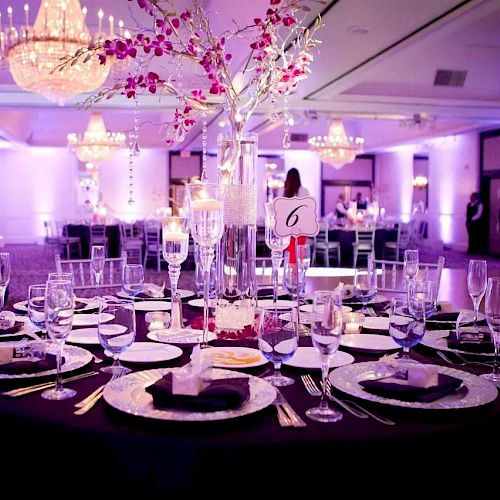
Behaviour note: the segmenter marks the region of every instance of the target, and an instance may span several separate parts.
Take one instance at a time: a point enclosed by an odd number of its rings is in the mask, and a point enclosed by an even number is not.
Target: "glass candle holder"
[[[157,330],[162,330],[168,327],[170,320],[170,315],[168,312],[160,311],[155,311],[151,312],[147,312],[145,316],[145,320],[148,324],[148,328],[150,331]]]
[[[352,312],[343,314],[344,330],[344,334],[355,334],[360,333],[362,325],[364,322],[365,317],[363,314],[355,312]]]

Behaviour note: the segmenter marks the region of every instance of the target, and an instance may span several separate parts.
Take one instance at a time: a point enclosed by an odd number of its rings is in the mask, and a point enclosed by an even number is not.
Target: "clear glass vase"
[[[218,285],[218,295],[227,299],[236,299],[255,298],[257,293],[255,266],[256,250],[257,196],[256,175],[258,140],[256,134],[219,134],[218,139],[218,183],[225,185],[224,233],[219,246],[217,265]]]

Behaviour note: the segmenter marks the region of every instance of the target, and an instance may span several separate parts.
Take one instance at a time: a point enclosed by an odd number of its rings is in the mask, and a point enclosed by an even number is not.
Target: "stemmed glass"
[[[281,363],[291,358],[296,351],[298,346],[298,339],[297,322],[295,318],[297,312],[297,308],[282,308],[273,306],[268,308],[263,308],[257,309],[258,318],[257,327],[258,346],[265,358],[272,362],[274,366],[274,370],[273,374],[263,378],[274,386],[278,387],[290,385],[294,383],[294,379],[281,375]]]
[[[74,312],[74,295],[73,284],[68,280],[54,280],[46,283],[46,288],[44,305],[45,309],[45,322],[48,334],[56,348],[56,384],[54,388],[45,391],[41,394],[43,398],[51,400],[62,400],[70,398],[76,394],[75,390],[67,388],[63,388],[61,373],[62,355],[65,341],[71,330]]]
[[[356,269],[354,276],[354,294],[358,300],[362,303],[362,309],[358,312],[369,315],[369,312],[366,306],[368,302],[376,296],[377,292],[377,286],[376,267],[371,266],[363,269]]]
[[[224,194],[223,187],[218,184],[208,183],[201,183],[197,184],[188,184],[187,189],[190,211],[191,234],[194,240],[199,246],[201,267],[204,273],[204,309],[203,348],[208,347],[208,330],[210,293],[210,276],[211,266],[214,259],[214,246],[221,240],[224,230]]]
[[[500,278],[488,278],[486,291],[485,306],[486,319],[490,329],[495,351],[493,369],[491,373],[480,375],[484,378],[492,383],[497,387],[500,387]]]
[[[429,279],[424,281],[413,281],[409,283],[407,297],[408,295],[408,310],[411,315],[415,316],[425,316],[425,318],[429,318],[435,313],[436,309],[435,283]]]
[[[419,302],[415,308],[422,312],[414,316],[406,316],[403,312],[406,307],[406,303],[402,299],[393,298],[391,302],[389,321],[389,332],[394,341],[403,348],[402,353],[401,362],[417,362],[410,358],[410,348],[418,344],[425,334],[425,314],[421,313],[426,309],[422,299],[415,299],[415,302]]]
[[[285,248],[287,248],[290,242],[290,236],[283,237],[277,236],[274,230],[276,222],[274,208],[272,202],[265,202],[265,209],[266,214],[265,223],[265,241],[267,246],[271,251],[272,273],[273,295],[273,303],[275,306],[277,302],[278,286],[278,271],[283,259],[283,252]]]
[[[316,291],[314,295],[311,330],[311,335],[313,346],[320,357],[322,377],[322,395],[319,406],[307,410],[306,415],[311,419],[322,422],[334,422],[338,421],[342,418],[342,414],[338,411],[330,408],[328,404],[327,391],[327,381],[329,370],[330,361],[338,348],[343,329],[342,302],[340,293],[337,291]]]
[[[473,328],[477,333],[477,320],[480,303],[485,293],[487,284],[487,262],[484,260],[475,260],[473,259],[469,261],[467,280],[468,291],[473,303],[474,311],[474,321]]]
[[[189,220],[185,217],[167,217],[163,219],[162,225],[163,255],[164,259],[168,264],[168,270],[171,286],[172,315],[170,329],[178,329],[182,327],[181,309],[180,299],[177,294],[177,288],[181,270],[181,265],[187,258],[189,246]]]
[[[91,268],[93,272],[95,285],[98,286],[102,285],[102,281],[105,261],[105,247],[101,245],[93,245],[91,251]]]
[[[296,263],[290,262],[290,252],[285,252],[284,275],[284,284],[292,298],[300,305],[300,301],[301,295],[305,287],[305,276],[306,270],[305,266],[301,265],[299,258],[296,259]],[[310,331],[307,326],[300,323],[300,315],[299,308],[297,308],[297,313],[296,318],[299,335],[304,336],[308,336]]]
[[[45,302],[46,284],[29,285],[28,296],[28,302],[27,306],[29,319],[34,326],[38,329],[44,330],[46,328],[45,321]],[[39,336],[45,340],[46,334]]]
[[[415,280],[418,273],[419,265],[419,250],[414,250],[408,249],[404,251],[404,268],[406,277],[406,281],[407,289],[409,283]]]
[[[5,252],[1,252],[0,255],[0,311],[2,311],[4,306],[5,294],[8,285],[10,281],[11,268],[10,263],[10,254]]]
[[[144,269],[142,265],[138,264],[127,264],[123,266],[122,277],[122,288],[130,297],[134,297],[142,291],[144,283]]]
[[[99,309],[98,330],[98,337],[101,345],[104,349],[112,354],[113,360],[113,365],[101,368],[101,372],[112,373],[118,372],[122,374],[129,373],[131,370],[122,366],[119,359],[119,354],[125,350],[134,342],[136,334],[136,329],[135,308],[132,301],[115,299],[113,300],[101,300]],[[111,320],[107,314],[111,314],[113,317]]]

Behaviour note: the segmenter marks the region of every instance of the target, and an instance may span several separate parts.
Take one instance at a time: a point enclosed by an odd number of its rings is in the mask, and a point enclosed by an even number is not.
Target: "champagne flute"
[[[480,375],[484,378],[500,388],[500,278],[488,278],[486,291],[485,306],[486,319],[491,332],[492,340],[494,344],[494,359],[493,370],[491,373]]]
[[[46,327],[45,322],[45,302],[46,284],[29,285],[28,296],[28,302],[27,306],[29,319],[36,328],[44,331]],[[46,341],[47,336],[46,333],[39,337]]]
[[[180,299],[177,294],[177,288],[181,270],[181,265],[187,258],[189,246],[189,220],[185,217],[167,217],[163,219],[162,225],[163,255],[164,259],[168,264],[168,270],[171,286],[171,290],[172,312],[170,328],[175,329],[182,328],[181,305]]]
[[[284,284],[292,298],[300,306],[300,296],[305,287],[305,275],[306,269],[300,263],[297,258],[295,263],[290,262],[290,252],[285,252],[284,274],[283,278]],[[311,330],[305,325],[300,323],[300,313],[298,307],[296,316],[298,332],[300,336],[308,336]]]
[[[320,358],[322,378],[322,394],[319,406],[311,408],[306,411],[306,415],[312,419],[321,422],[337,422],[342,418],[342,414],[338,411],[330,408],[328,404],[327,391],[327,382],[331,358],[334,355],[338,348],[343,329],[342,303],[341,296],[338,291],[316,291],[314,295],[311,332],[311,337],[313,345]]]
[[[91,268],[93,272],[95,285],[98,286],[102,285],[102,281],[105,261],[105,247],[101,245],[93,245],[91,251]]]
[[[291,358],[296,351],[298,346],[298,336],[296,316],[297,308],[283,308],[271,306],[273,307],[257,309],[258,318],[257,325],[258,346],[265,358],[272,362],[274,367],[274,371],[271,375],[263,378],[274,386],[278,387],[290,385],[294,383],[294,379],[285,376],[281,374],[281,363]]]
[[[123,266],[122,277],[122,288],[130,297],[134,297],[142,291],[144,283],[144,269],[142,265],[138,264],[127,264]]]
[[[290,236],[283,237],[277,236],[274,230],[276,222],[274,208],[272,202],[265,202],[265,209],[266,214],[265,223],[265,241],[267,246],[271,251],[272,273],[273,295],[273,304],[277,305],[278,283],[278,271],[283,259],[283,252],[288,246],[290,242]]]
[[[5,293],[7,288],[10,281],[11,270],[10,259],[10,254],[5,252],[1,252],[0,255],[0,312],[3,310],[5,298]]]
[[[473,328],[476,333],[478,331],[477,324],[477,320],[480,303],[485,293],[487,284],[487,262],[484,260],[477,260],[471,259],[469,262],[467,281],[468,291],[473,303],[474,313],[474,321]]]
[[[366,306],[368,302],[376,296],[377,292],[376,269],[371,265],[370,267],[362,269],[356,269],[354,277],[354,293],[356,297],[362,304],[362,309],[358,312],[368,315],[370,314]]]
[[[101,368],[102,372],[114,374],[116,372],[123,374],[129,373],[131,370],[122,366],[119,358],[119,354],[126,350],[135,340],[136,332],[135,308],[133,302],[129,300],[110,299],[101,301],[99,309],[98,328],[98,336],[101,346],[113,356],[113,365]],[[112,314],[111,320],[107,314]]]
[[[51,400],[62,400],[70,398],[76,394],[75,390],[63,387],[61,373],[62,355],[65,341],[71,330],[73,320],[74,308],[74,292],[72,283],[68,280],[55,280],[47,282],[44,305],[45,309],[45,322],[48,334],[56,348],[56,384],[54,388],[46,390],[41,394],[43,398]]]
[[[408,249],[404,251],[404,267],[406,278],[406,286],[415,279],[418,273],[419,267],[419,250],[414,250]]]

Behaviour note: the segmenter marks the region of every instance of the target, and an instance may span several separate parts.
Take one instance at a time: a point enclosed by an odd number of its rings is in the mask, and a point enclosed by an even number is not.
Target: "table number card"
[[[277,235],[281,237],[290,236],[314,236],[318,234],[319,228],[316,211],[316,200],[310,196],[305,197],[295,197],[291,198],[279,197],[273,201],[276,223],[274,230]]]

